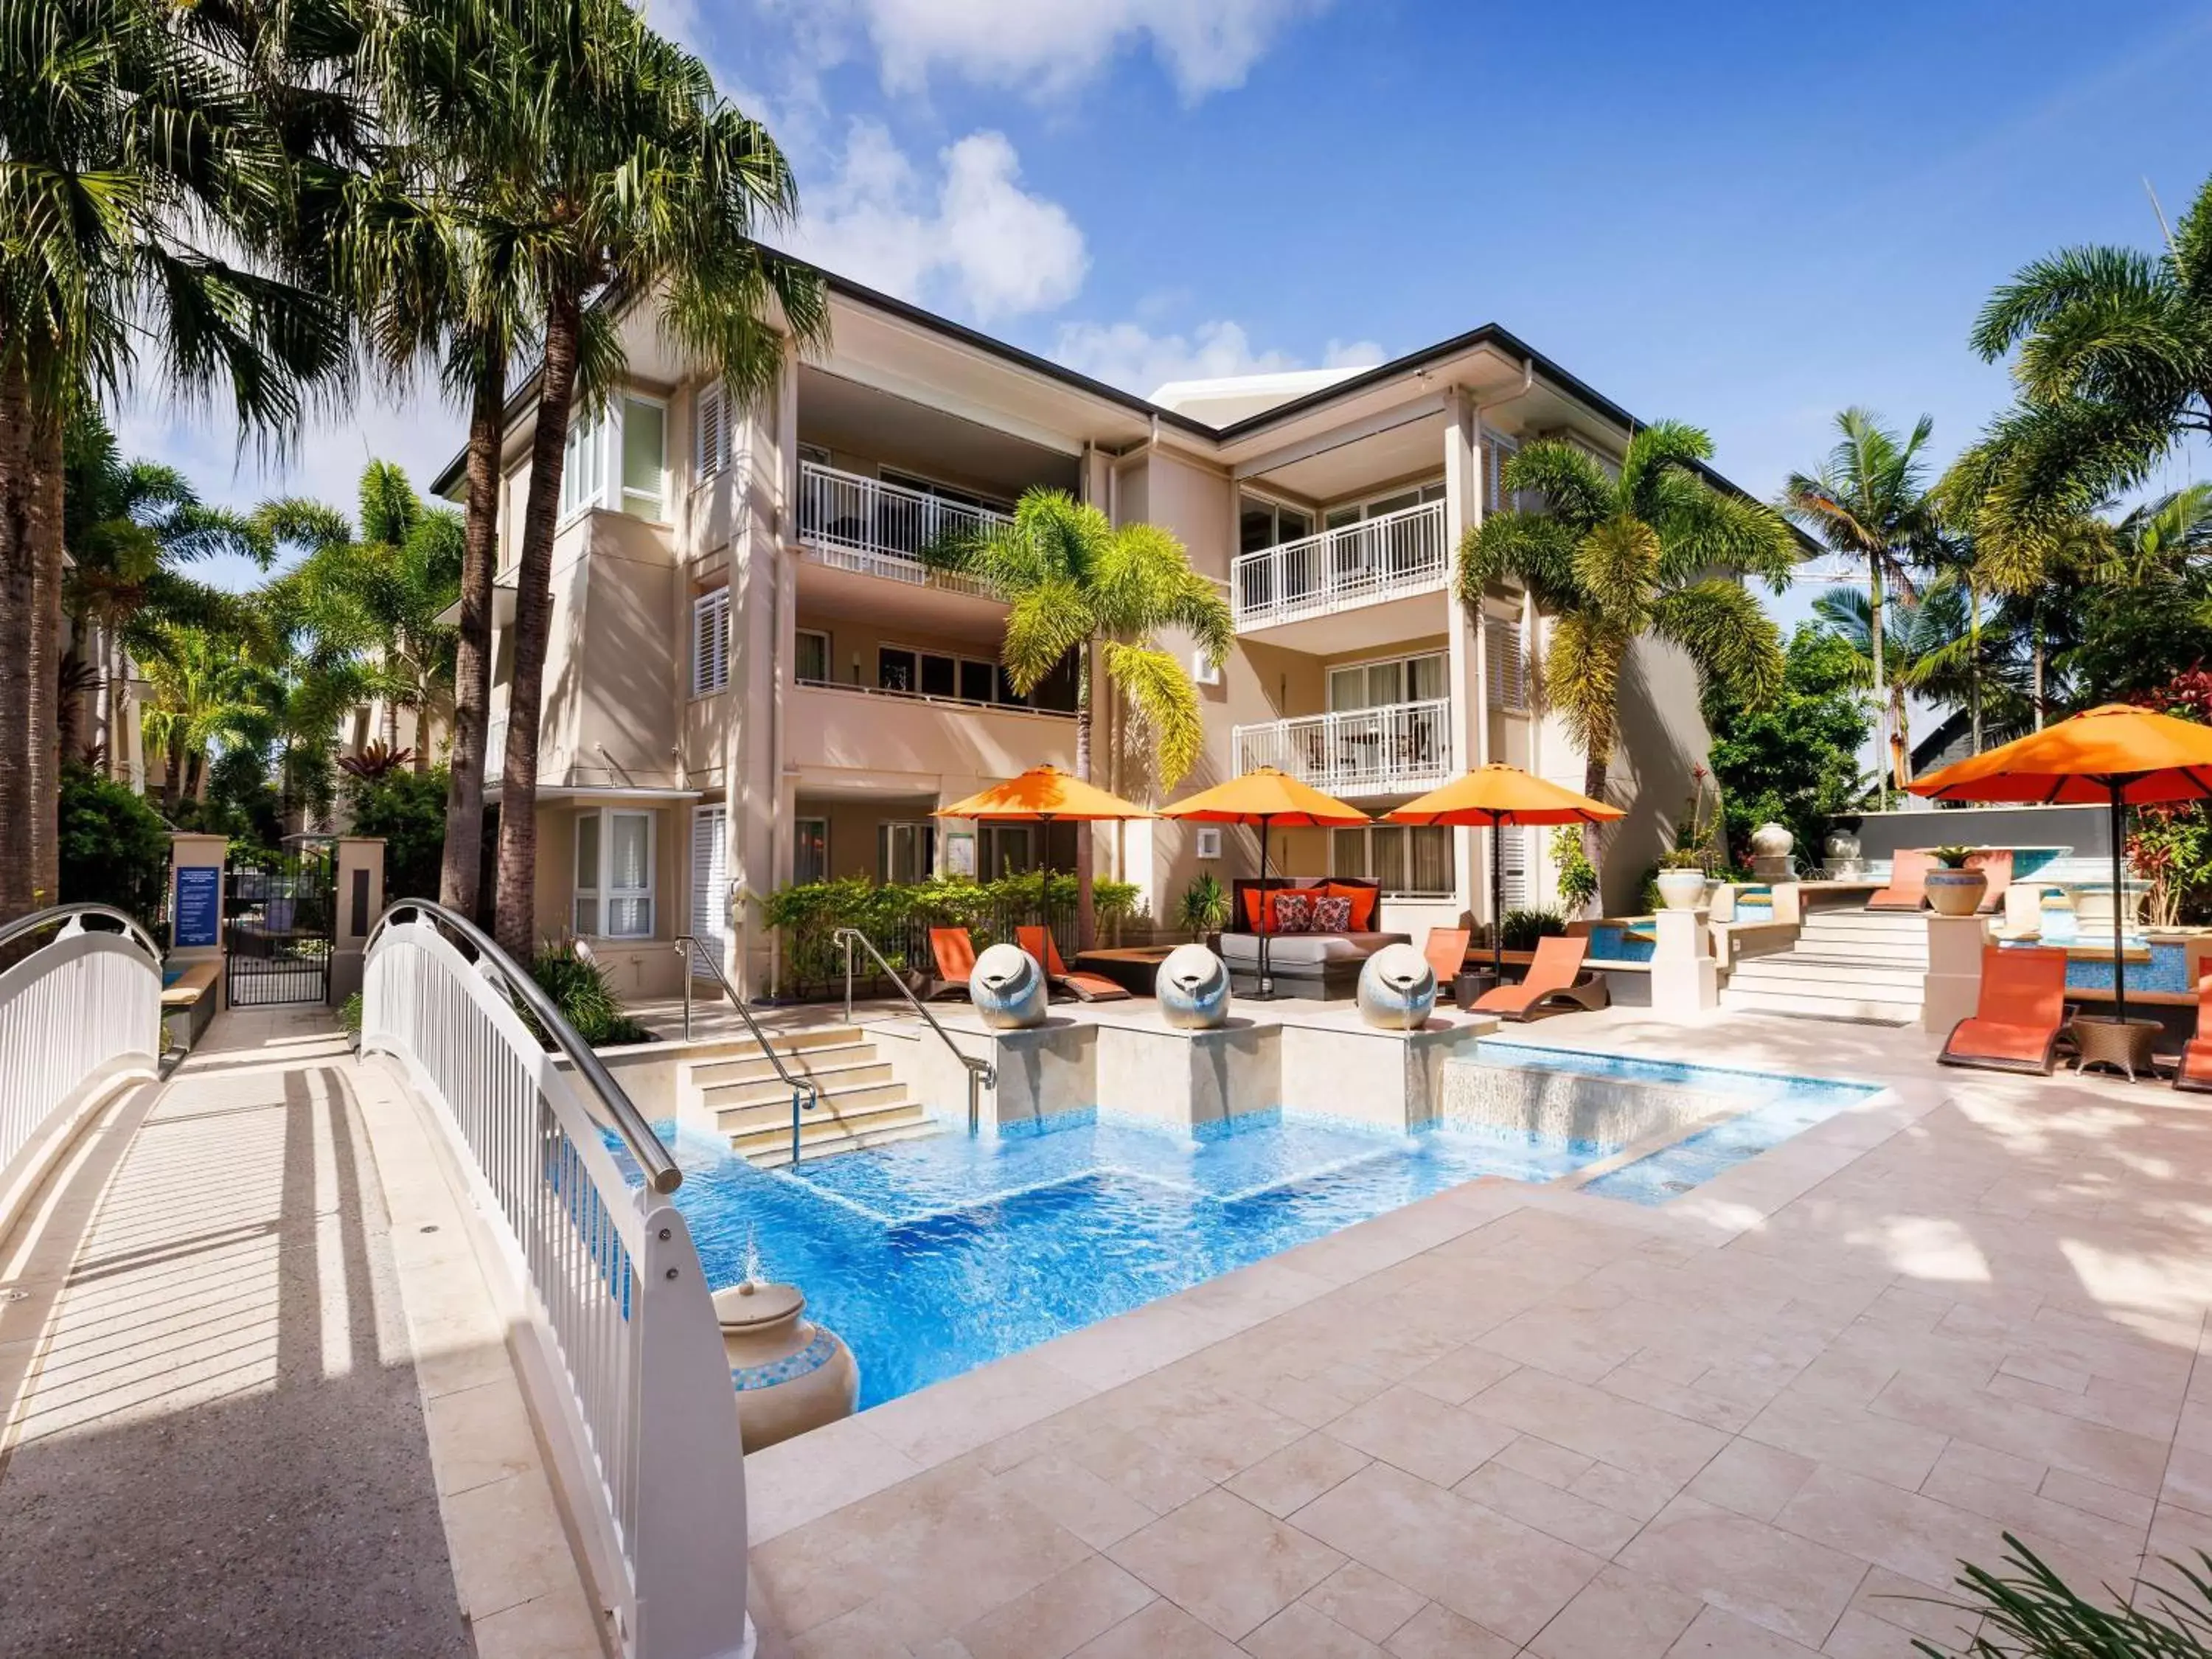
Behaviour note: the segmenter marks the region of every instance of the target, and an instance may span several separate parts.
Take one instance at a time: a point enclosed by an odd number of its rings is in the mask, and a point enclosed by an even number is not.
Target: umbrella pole
[[[1259,977],[1255,1000],[1272,1000],[1273,994],[1270,975],[1269,938],[1272,929],[1273,908],[1267,886],[1268,861],[1267,840],[1269,815],[1261,815],[1259,821],[1261,856],[1260,862],[1260,935],[1258,949]]]
[[[1493,813],[1492,826],[1491,866],[1492,909],[1491,925],[1493,944],[1493,973],[1496,983],[1503,985],[1502,908],[1502,895],[1501,818]]]
[[[2110,780],[2114,961],[2115,1011],[2117,1022],[2124,1026],[2128,1018],[2124,979],[2124,893],[2123,875],[2125,809],[2120,780]]]

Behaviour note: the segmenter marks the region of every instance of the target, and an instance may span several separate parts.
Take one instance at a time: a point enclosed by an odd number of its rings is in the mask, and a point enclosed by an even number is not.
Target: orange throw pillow
[[[1352,932],[1368,932],[1372,930],[1377,891],[1373,888],[1331,883],[1327,890],[1329,896],[1350,899],[1352,907],[1350,927]]]
[[[1249,887],[1243,890],[1243,896],[1246,917],[1246,931],[1256,933],[1261,931],[1262,907],[1267,890],[1255,887]]]

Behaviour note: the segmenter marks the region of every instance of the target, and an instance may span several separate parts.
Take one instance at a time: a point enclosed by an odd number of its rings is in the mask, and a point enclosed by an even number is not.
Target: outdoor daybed
[[[1370,957],[1387,945],[1412,942],[1408,933],[1380,931],[1374,926],[1380,902],[1380,884],[1362,878],[1269,877],[1264,884],[1256,879],[1237,879],[1232,888],[1233,923],[1221,935],[1220,953],[1242,990],[1259,975],[1261,921],[1268,923],[1267,958],[1269,975],[1283,994],[1322,999],[1347,998],[1355,994],[1360,971]],[[1342,900],[1349,907],[1343,927],[1316,928],[1312,924],[1314,900]],[[1297,913],[1304,901],[1305,924],[1291,932],[1278,925]],[[1263,917],[1261,904],[1273,906],[1277,895],[1291,895],[1295,902]]]

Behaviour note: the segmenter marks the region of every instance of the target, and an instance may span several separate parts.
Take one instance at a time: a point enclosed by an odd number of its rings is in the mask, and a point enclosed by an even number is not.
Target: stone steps
[[[1822,910],[1809,914],[1790,951],[1745,959],[1732,971],[1718,1000],[1724,1009],[1855,1022],[1903,1025],[1918,1022],[1928,964],[1925,919],[1918,915]]]
[[[815,1104],[802,1109],[799,1156],[810,1159],[936,1134],[943,1127],[912,1099],[870,1041],[855,1027],[840,1025],[773,1035],[768,1048],[792,1073],[819,1090]],[[788,1166],[792,1154],[792,1092],[772,1059],[756,1045],[748,1052],[720,1052],[686,1067],[687,1091],[734,1152],[761,1169]]]

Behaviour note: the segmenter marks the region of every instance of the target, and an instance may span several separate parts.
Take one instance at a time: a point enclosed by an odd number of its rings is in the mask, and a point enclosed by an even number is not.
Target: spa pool
[[[860,1362],[862,1407],[890,1400],[1485,1175],[1541,1182],[1568,1174],[1644,1138],[1635,1117],[1607,1119],[1604,1138],[1551,1127],[1534,1131],[1459,1114],[1420,1133],[1399,1134],[1267,1112],[1233,1120],[1227,1129],[1196,1139],[1082,1113],[1050,1133],[972,1139],[959,1132],[805,1164],[796,1174],[755,1170],[711,1137],[660,1125],[686,1174],[678,1196],[713,1285],[736,1283],[753,1248],[768,1275],[799,1285],[815,1316],[845,1338]],[[1642,1161],[1601,1179],[1593,1190],[1651,1204],[1874,1092],[1868,1085],[1668,1064],[1485,1041],[1476,1069],[1532,1072],[1574,1089],[1650,1087],[1655,1112],[1678,1107],[1683,1098],[1742,1105],[1743,1134],[1686,1165]]]

